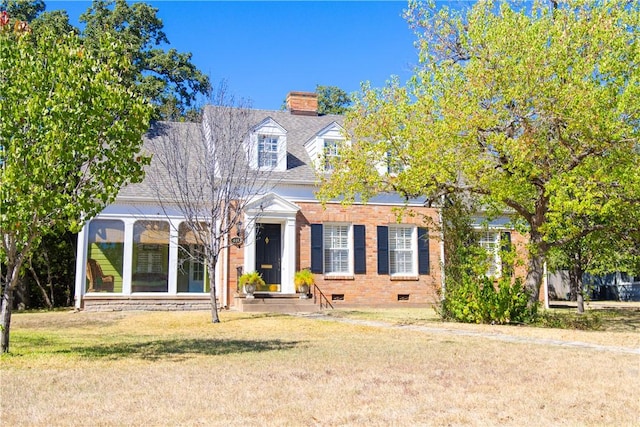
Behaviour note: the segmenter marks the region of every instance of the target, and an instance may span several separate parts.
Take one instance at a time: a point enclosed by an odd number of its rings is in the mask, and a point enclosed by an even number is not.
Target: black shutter
[[[323,274],[323,228],[322,224],[311,224],[311,272],[316,273]]]
[[[501,232],[501,252],[511,252],[511,232]],[[509,262],[502,261],[502,276],[513,276],[513,267]]]
[[[429,246],[429,237],[427,228],[418,228],[418,273],[421,275],[427,275],[430,273]]]
[[[365,225],[353,225],[354,247],[354,274],[366,274],[366,248],[365,229]]]
[[[378,274],[389,274],[389,261],[388,238],[388,227],[384,226],[377,226],[377,236],[378,258]]]

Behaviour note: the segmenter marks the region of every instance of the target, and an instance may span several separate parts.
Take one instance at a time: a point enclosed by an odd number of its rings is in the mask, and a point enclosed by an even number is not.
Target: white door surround
[[[300,208],[295,204],[290,202],[274,193],[255,198],[247,206],[245,212],[245,223],[248,227],[245,231],[246,240],[244,248],[244,272],[256,271],[255,227],[256,223],[281,224],[282,260],[281,267],[281,293],[295,293],[294,277],[296,265],[296,216]]]

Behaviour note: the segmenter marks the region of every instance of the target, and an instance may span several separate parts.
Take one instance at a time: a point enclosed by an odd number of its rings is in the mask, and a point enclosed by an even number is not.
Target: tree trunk
[[[210,293],[211,309],[212,323],[220,323],[218,312],[216,293],[215,273],[215,263],[213,267],[209,266],[209,275]]]
[[[569,258],[570,262],[569,271],[569,276],[571,301],[577,301],[577,310],[578,314],[584,313],[583,275],[586,263],[581,248],[579,240],[576,244],[568,247],[571,252]]]
[[[530,296],[529,304],[531,305],[535,304],[539,301],[540,289],[544,273],[544,258],[538,254],[530,253],[529,258],[527,272],[524,285]]]
[[[584,312],[584,296],[582,291],[579,291],[577,295],[577,310],[578,314],[583,314]]]
[[[10,327],[13,304],[13,298],[14,288],[8,283],[6,283],[2,298],[0,313],[0,327],[1,331],[0,342],[0,353],[8,353],[9,351]]]
[[[571,296],[575,295],[575,300],[577,303],[577,312],[580,314],[584,313],[584,303],[583,284],[582,279],[583,273],[582,269],[579,264],[579,260],[577,258],[571,267],[569,271],[570,287]]]

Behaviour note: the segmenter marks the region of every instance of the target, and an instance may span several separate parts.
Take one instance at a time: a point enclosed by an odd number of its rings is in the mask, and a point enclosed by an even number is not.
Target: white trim
[[[88,223],[83,226],[78,235],[77,242],[76,270],[75,291],[75,308],[79,310],[82,306],[82,302],[85,292],[84,292],[86,280],[86,269],[88,246],[88,235],[87,231]]]
[[[286,171],[287,165],[287,131],[276,121],[269,116],[253,128],[249,136],[249,145],[245,147],[249,156],[249,162],[252,168],[259,170],[263,170]],[[258,140],[259,136],[272,137],[277,139],[277,163],[275,167],[263,166],[259,166],[259,156],[260,156]]]
[[[175,220],[170,220],[169,237],[168,283],[167,293],[172,295],[177,293],[178,260],[179,244],[179,228],[180,222]]]
[[[133,245],[133,237],[135,218],[123,218],[125,225],[125,235],[123,261],[123,277],[122,294],[127,295],[132,295],[132,287]]]
[[[255,237],[256,223],[281,224],[281,293],[295,293],[294,277],[296,264],[296,215],[301,208],[273,192],[261,197],[257,197],[248,204],[245,210],[244,224],[247,224],[244,251],[244,271],[248,272],[256,270],[255,250],[256,252]]]

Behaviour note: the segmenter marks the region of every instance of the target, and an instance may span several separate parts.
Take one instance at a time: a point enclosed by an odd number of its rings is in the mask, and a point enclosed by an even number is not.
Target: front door
[[[256,225],[256,269],[262,276],[266,284],[265,288],[257,289],[263,291],[280,292],[281,288],[281,224],[263,224],[261,223]]]

